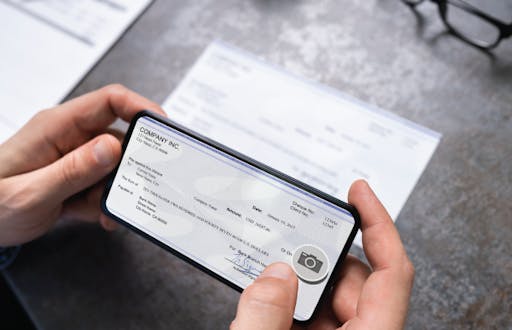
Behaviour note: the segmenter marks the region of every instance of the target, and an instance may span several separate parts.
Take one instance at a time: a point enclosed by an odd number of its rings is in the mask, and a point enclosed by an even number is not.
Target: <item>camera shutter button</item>
[[[292,259],[292,265],[299,279],[309,284],[316,284],[321,282],[326,279],[330,267],[328,258],[325,252],[317,246],[309,244],[298,246],[293,254]]]

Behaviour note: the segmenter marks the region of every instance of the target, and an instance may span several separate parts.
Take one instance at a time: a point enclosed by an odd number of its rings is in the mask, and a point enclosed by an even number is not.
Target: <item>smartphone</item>
[[[332,288],[334,278],[350,247],[360,225],[358,211],[352,206],[347,204],[165,118],[147,111],[141,111],[132,120],[123,144],[123,151],[120,163],[109,178],[102,200],[102,209],[104,213],[148,239],[240,292],[252,282],[269,264],[279,261],[288,263],[298,275],[299,283],[294,319],[299,322],[307,322],[313,318],[320,302]]]

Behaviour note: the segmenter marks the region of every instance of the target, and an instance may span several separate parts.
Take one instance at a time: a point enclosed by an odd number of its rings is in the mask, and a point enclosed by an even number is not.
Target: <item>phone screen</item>
[[[291,265],[299,278],[298,294],[294,318],[304,322],[311,318],[322,296],[332,286],[331,276],[346,254],[359,227],[357,211],[349,205],[334,199],[224,147],[197,135],[163,118],[143,111],[133,120],[124,144],[124,150],[120,164],[107,185],[102,204],[105,213],[209,273],[240,290],[246,288],[271,262],[282,261]]]

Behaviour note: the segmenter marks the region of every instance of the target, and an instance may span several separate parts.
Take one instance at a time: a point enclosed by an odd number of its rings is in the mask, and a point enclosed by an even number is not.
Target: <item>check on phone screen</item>
[[[163,247],[240,291],[246,287],[271,263],[281,261],[291,265],[300,280],[294,318],[300,322],[311,319],[323,295],[327,294],[332,285],[331,274],[335,273],[345,256],[359,227],[357,211],[352,207],[229,149],[194,133],[166,119],[148,112],[141,112],[133,120],[124,142],[122,160],[107,185],[101,204],[105,213]]]

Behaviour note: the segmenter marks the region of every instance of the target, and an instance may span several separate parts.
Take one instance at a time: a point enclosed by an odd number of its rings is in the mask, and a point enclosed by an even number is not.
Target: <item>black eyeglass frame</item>
[[[438,5],[439,13],[443,22],[450,32],[465,42],[482,49],[489,50],[496,47],[504,39],[512,36],[512,24],[507,24],[487,14],[481,10],[462,0],[428,0],[435,3]],[[447,18],[448,4],[455,6],[476,16],[495,26],[499,31],[499,35],[495,42],[489,44],[473,39],[469,38],[452,26]],[[420,0],[416,1],[412,0],[401,0],[406,4],[412,7],[415,7],[426,0]]]

